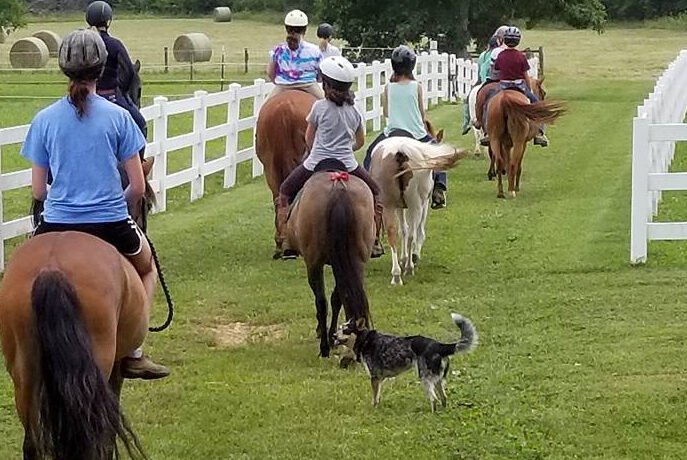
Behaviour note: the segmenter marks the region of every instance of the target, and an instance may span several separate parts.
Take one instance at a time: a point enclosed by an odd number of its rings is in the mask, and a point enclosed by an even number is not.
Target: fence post
[[[222,46],[221,65],[220,86],[220,91],[224,91],[225,73],[225,48],[226,47]]]
[[[539,60],[538,62],[539,66],[539,72],[542,78],[544,75],[544,50],[543,46],[539,46],[538,50]]]
[[[441,81],[441,90],[442,94],[441,97],[443,102],[451,101],[451,94],[449,86],[450,73],[449,62],[449,57],[448,53],[441,53],[441,71],[440,75]]]
[[[383,69],[383,64],[376,60],[372,64],[373,71],[372,76],[373,102],[373,109],[374,113],[373,124],[373,131],[379,131],[381,128],[381,119],[382,115],[381,98],[382,93],[381,76]]]
[[[200,107],[194,110],[193,125],[193,129],[196,139],[192,147],[192,169],[196,172],[196,177],[191,183],[191,193],[190,200],[193,201],[200,198],[204,195],[204,172],[206,145],[205,140],[205,132],[207,125],[207,112],[206,101],[207,91],[202,90],[194,91],[194,97],[200,100]]]
[[[244,48],[244,73],[246,73],[246,75],[249,71],[249,53],[248,48]]]
[[[169,71],[168,49],[168,47],[164,47],[164,73],[168,73]]]
[[[634,117],[633,122],[632,151],[632,187],[630,240],[631,238],[630,259],[631,264],[645,263],[647,255],[647,225],[649,221],[649,195],[648,184],[649,162],[649,120],[645,117]]]
[[[254,178],[262,175],[264,169],[262,164],[258,158],[255,150],[256,142],[256,131],[255,126],[257,126],[257,121],[261,107],[264,101],[265,85],[265,79],[254,79],[254,87],[256,90],[253,101],[253,115],[255,120],[252,140],[253,144],[252,173],[252,177]]]
[[[440,83],[439,64],[440,56],[437,51],[433,50],[430,55],[430,71],[432,103],[434,105],[438,105],[439,101],[439,89]]]
[[[355,93],[355,104],[358,109],[362,115],[364,122],[363,124],[365,132],[367,132],[367,121],[366,114],[367,110],[366,83],[366,63],[359,63],[356,69],[358,73],[357,89]]]
[[[227,112],[227,124],[229,128],[229,133],[226,138],[225,155],[228,159],[228,164],[225,168],[224,173],[224,188],[229,188],[234,186],[236,182],[236,165],[238,146],[238,122],[240,114],[240,102],[238,92],[242,85],[233,82],[229,87],[230,95],[229,104]]]
[[[421,71],[419,80],[425,88],[423,93],[424,99],[422,102],[426,110],[429,104],[429,89],[428,85],[429,77],[428,79],[429,60],[427,52],[422,52],[419,60]]]
[[[2,185],[2,181],[0,181],[0,271],[4,272],[5,264],[5,256],[4,252],[5,248],[5,241],[3,228],[4,224],[4,203]],[[1,162],[2,156],[2,149],[0,145],[0,176],[2,173],[2,166]]]
[[[166,209],[166,199],[167,191],[166,187],[167,165],[167,156],[166,143],[168,127],[168,118],[166,105],[169,99],[163,96],[154,97],[154,104],[158,106],[160,112],[159,117],[154,119],[153,134],[153,142],[157,144],[158,148],[158,154],[155,158],[155,162],[153,166],[153,174],[152,178],[158,182],[158,190],[156,193],[156,199],[157,203],[155,209],[156,212],[164,212]]]

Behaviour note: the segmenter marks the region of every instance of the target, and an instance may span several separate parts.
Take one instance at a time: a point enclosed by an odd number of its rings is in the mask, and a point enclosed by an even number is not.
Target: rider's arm
[[[130,206],[134,205],[135,206],[144,195],[145,189],[145,179],[143,175],[143,170],[138,151],[129,158],[129,159],[125,161],[123,165],[129,180],[129,185],[124,192],[127,202]]]
[[[385,85],[384,90],[382,94],[382,98],[383,116],[388,119],[388,85]]]
[[[276,65],[275,61],[271,60],[270,61],[267,66],[266,72],[268,77],[271,82],[274,82],[274,80],[276,76]]]
[[[421,84],[418,83],[417,87],[418,91],[417,90],[418,100],[418,106],[423,122],[426,120],[425,110],[424,107],[424,103],[423,90]]]
[[[361,124],[357,130],[355,134],[355,141],[353,147],[353,151],[357,151],[359,149],[364,145],[365,141],[365,137],[364,128],[362,124]]]
[[[48,168],[46,167],[40,166],[34,163],[32,166],[32,192],[33,196],[36,200],[43,201],[47,198],[47,184]]]
[[[122,76],[122,72],[118,72],[118,76],[120,84],[120,88],[127,89],[129,88],[133,79],[137,72],[135,67],[124,45],[119,41],[117,41],[119,48],[118,59],[119,65],[123,66],[128,70]]]
[[[311,150],[314,142],[316,130],[317,128],[312,123],[308,123],[305,136],[306,145],[309,151]]]

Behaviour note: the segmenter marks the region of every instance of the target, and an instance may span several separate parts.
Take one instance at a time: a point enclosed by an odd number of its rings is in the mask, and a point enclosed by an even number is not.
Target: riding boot
[[[384,249],[381,243],[381,233],[383,218],[383,206],[375,197],[374,204],[374,218],[376,230],[376,236],[372,250],[371,258],[376,258],[381,257],[384,253]]]
[[[463,122],[462,131],[462,135],[466,135],[470,130],[470,122],[469,105],[467,101],[464,104]]]
[[[132,379],[138,379],[151,380],[163,378],[168,376],[170,372],[169,369],[164,366],[155,363],[149,358],[144,355],[137,357],[126,357],[121,360],[121,370],[123,378]]]
[[[281,258],[285,260],[297,258],[297,252],[291,249],[289,246],[287,234],[288,206],[288,200],[280,196],[277,200],[277,228],[278,240],[282,250],[282,254]]]
[[[542,125],[539,130],[539,134],[534,137],[534,139],[533,143],[542,147],[547,147],[548,145],[548,140],[544,133],[544,129]]]

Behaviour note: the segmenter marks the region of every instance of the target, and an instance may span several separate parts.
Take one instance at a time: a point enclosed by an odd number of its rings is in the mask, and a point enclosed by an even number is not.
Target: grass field
[[[516,201],[497,201],[495,184],[487,181],[485,160],[466,160],[450,175],[449,208],[430,213],[424,257],[415,276],[402,288],[389,287],[390,257],[371,261],[366,283],[377,328],[399,334],[420,333],[449,341],[458,335],[448,316],[454,310],[472,318],[480,334],[480,345],[471,356],[454,358],[448,382],[449,408],[433,416],[412,372],[386,384],[379,409],[371,408],[369,384],[360,366],[342,372],[333,360],[317,359],[314,307],[301,262],[272,262],[272,212],[269,194],[263,180],[247,181],[231,191],[214,193],[189,205],[179,191],[168,212],[152,218],[151,230],[179,308],[171,331],[149,337],[147,351],[173,370],[170,378],[157,382],[129,382],[125,388],[123,407],[152,459],[377,458],[464,459],[503,458],[684,458],[687,369],[685,361],[685,243],[651,243],[647,266],[629,266],[630,141],[631,116],[652,87],[654,78],[676,55],[687,33],[637,29],[611,30],[605,35],[576,31],[528,30],[525,44],[545,46],[548,97],[566,101],[570,111],[550,132],[551,148],[529,148],[525,158],[522,190]],[[0,373],[0,458],[20,458],[22,431],[15,414],[10,379]],[[447,105],[430,111],[431,119],[447,130],[450,143],[467,144],[469,139],[458,136],[460,107]],[[9,106],[0,98],[2,125],[28,122],[39,103]],[[661,216],[686,214],[681,196],[668,196]],[[163,303],[158,299],[155,323],[163,319]],[[188,88],[171,86],[157,89],[182,92]],[[15,162],[3,151],[3,167]],[[258,24],[246,23],[246,30],[262,30]],[[270,34],[279,35],[279,27],[269,25]],[[9,91],[23,96],[20,86]],[[161,94],[146,87],[146,94]]]

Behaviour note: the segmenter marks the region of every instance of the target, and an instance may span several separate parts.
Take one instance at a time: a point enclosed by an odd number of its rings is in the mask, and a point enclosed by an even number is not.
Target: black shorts
[[[128,219],[116,222],[106,223],[74,224],[68,224],[48,223],[41,219],[39,224],[34,231],[34,236],[45,233],[53,232],[74,231],[84,232],[97,237],[112,245],[121,253],[126,256],[134,256],[139,254],[142,249],[142,242],[143,234],[134,221],[130,217]]]

